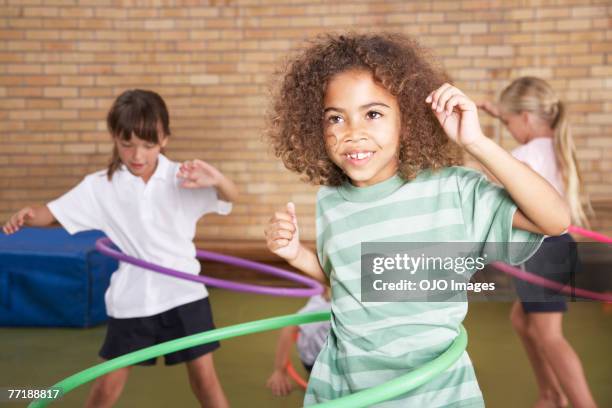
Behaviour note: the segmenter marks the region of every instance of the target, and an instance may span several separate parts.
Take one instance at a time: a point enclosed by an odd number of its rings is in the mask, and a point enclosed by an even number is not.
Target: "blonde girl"
[[[498,104],[486,102],[479,105],[483,110],[501,121],[520,145],[510,153],[545,178],[567,201],[573,224],[588,227],[588,221],[582,199],[582,183],[566,107],[546,81],[535,77],[521,77],[514,81],[502,91]],[[567,406],[568,400],[575,407],[594,407],[595,403],[589,389],[579,357],[565,338],[562,331],[562,317],[568,306],[564,298],[548,290],[519,280],[515,280],[520,301],[515,301],[511,313],[511,321],[525,348],[537,380],[539,391],[539,397],[534,406],[538,408]],[[557,237],[548,237],[535,255],[523,265],[526,270],[566,285],[579,268],[574,241],[568,233]]]

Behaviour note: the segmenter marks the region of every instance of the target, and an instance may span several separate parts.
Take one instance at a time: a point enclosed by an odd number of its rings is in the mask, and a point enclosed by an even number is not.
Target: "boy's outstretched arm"
[[[320,265],[317,255],[311,250],[302,245],[299,240],[299,231],[295,211],[295,207],[293,203],[288,203],[285,211],[278,211],[271,217],[265,230],[266,242],[267,246],[270,251],[283,258],[292,266],[302,271],[316,280],[323,283],[327,283],[327,278]]]
[[[23,225],[30,226],[34,226],[39,227],[52,225],[57,222],[53,215],[46,205],[27,207],[20,210],[9,218],[4,225],[3,228],[4,233],[8,235],[17,232]]]
[[[513,226],[519,228],[547,235],[561,235],[572,222],[566,202],[549,183],[525,164],[516,159],[502,148],[483,134],[479,122],[476,104],[458,89],[449,84],[444,84],[429,95],[425,102],[431,104],[434,114],[450,139],[454,141],[464,148],[475,158],[503,185],[519,208],[513,219]]]

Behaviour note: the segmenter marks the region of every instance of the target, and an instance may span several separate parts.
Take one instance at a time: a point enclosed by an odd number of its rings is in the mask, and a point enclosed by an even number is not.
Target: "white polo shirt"
[[[214,212],[225,215],[231,212],[232,204],[218,199],[215,188],[187,189],[180,187],[180,180],[177,175],[180,164],[169,160],[160,154],[155,172],[147,183],[132,174],[123,165],[117,170],[109,182],[105,169],[86,176],[81,183],[59,198],[47,204],[54,216],[70,234],[86,230],[100,229],[126,254],[173,269],[197,275],[201,267],[195,256],[194,238],[198,219],[205,214]],[[126,318],[150,316],[209,296],[206,287],[202,284],[164,275],[121,262],[119,268],[111,277],[111,283],[104,297],[108,315],[117,318]]]

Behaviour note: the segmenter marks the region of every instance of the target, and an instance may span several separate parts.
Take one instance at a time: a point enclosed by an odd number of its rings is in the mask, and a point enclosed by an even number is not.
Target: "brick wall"
[[[570,107],[586,188],[598,205],[612,200],[612,186],[607,179],[612,171],[612,55],[610,1],[333,1],[278,1],[250,0],[201,2],[186,0],[0,0],[0,217],[2,221],[23,205],[48,201],[75,185],[86,173],[105,167],[112,146],[103,121],[113,99],[126,88],[139,87],[158,91],[169,105],[173,134],[167,154],[176,161],[199,157],[217,166],[240,185],[242,196],[230,217],[208,216],[200,225],[197,239],[209,242],[253,240],[261,245],[263,225],[273,210],[291,199],[297,204],[304,238],[314,239],[314,187],[303,184],[272,157],[261,137],[270,74],[285,54],[308,37],[324,31],[362,28],[395,30],[415,35],[434,51],[462,89],[475,99],[493,98],[510,79],[530,73],[548,79]],[[488,118],[482,120],[486,131],[511,148],[510,136]],[[608,216],[596,226],[612,232],[612,219]]]

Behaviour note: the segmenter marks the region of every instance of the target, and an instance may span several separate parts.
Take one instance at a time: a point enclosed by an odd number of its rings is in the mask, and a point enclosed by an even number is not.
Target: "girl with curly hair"
[[[272,216],[265,230],[268,248],[297,268],[322,281],[330,280],[332,291],[332,327],[327,342],[314,364],[305,398],[305,405],[331,400],[385,383],[436,358],[451,345],[467,312],[467,302],[367,302],[362,300],[360,247],[362,242],[442,242],[457,241],[474,243],[474,256],[482,255],[486,243],[499,242],[498,259],[513,264],[521,263],[537,250],[545,234],[558,235],[568,227],[570,217],[563,199],[546,181],[482,134],[475,104],[457,88],[449,84],[446,76],[430,62],[426,52],[412,39],[395,34],[350,34],[322,36],[291,60],[281,80],[270,111],[268,133],[276,153],[290,170],[303,174],[308,181],[322,186],[317,195],[317,254],[300,244],[296,211],[292,202]],[[485,405],[469,358],[466,352],[455,364],[428,383],[378,405],[386,407],[479,407]],[[503,188],[489,182],[481,173],[458,166],[457,145],[471,154],[502,182]]]

